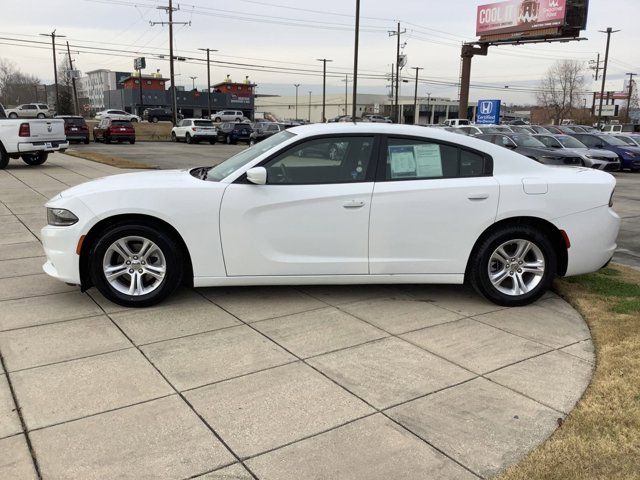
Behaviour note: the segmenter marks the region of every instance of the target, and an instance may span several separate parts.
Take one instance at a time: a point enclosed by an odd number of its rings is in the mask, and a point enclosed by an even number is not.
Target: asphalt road
[[[88,151],[110,155],[144,163],[164,169],[217,165],[247,147],[246,145],[206,144],[198,144],[188,145],[184,143],[156,142],[138,142],[134,145],[126,144],[113,144],[109,145],[98,143],[74,145],[72,148],[78,151]],[[614,258],[617,262],[640,268],[640,174],[624,172],[615,174],[618,183],[614,200],[614,208],[623,219],[622,226],[618,240],[619,248]],[[593,229],[599,228],[594,224]]]

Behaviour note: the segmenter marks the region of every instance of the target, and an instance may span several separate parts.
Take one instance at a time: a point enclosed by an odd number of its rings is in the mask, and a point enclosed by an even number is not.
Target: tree
[[[68,115],[74,113],[74,104],[72,88],[72,68],[68,56],[65,55],[58,64],[59,104],[56,113]]]
[[[554,119],[557,124],[561,123],[574,109],[581,107],[580,103],[584,95],[584,88],[585,84],[584,73],[584,64],[576,60],[567,60],[556,61],[547,71],[545,77],[541,80],[537,97],[539,105],[549,110],[552,114]]]
[[[18,69],[14,63],[8,60],[0,58],[0,103],[9,106],[14,106],[21,103],[26,103],[36,101],[37,91],[40,81],[36,76],[25,74]]]

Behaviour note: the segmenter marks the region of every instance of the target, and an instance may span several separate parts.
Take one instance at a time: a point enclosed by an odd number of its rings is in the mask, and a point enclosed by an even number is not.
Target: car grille
[[[620,165],[618,164],[606,164],[604,168],[605,171],[619,171],[620,169]]]
[[[582,161],[581,157],[565,157],[563,160],[565,165],[581,165]]]

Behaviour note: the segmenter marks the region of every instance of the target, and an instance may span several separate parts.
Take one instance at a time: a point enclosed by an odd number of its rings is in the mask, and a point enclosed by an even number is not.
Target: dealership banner
[[[565,21],[567,6],[567,0],[509,0],[501,2],[478,6],[477,12],[476,35],[482,36],[505,33],[517,33],[562,26]]]
[[[500,124],[501,102],[500,100],[479,100],[477,105],[476,118],[476,124],[492,125],[496,125]]]

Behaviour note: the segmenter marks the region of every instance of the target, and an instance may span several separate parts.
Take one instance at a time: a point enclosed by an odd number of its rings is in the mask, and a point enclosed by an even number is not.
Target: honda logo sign
[[[479,100],[477,106],[476,123],[481,124],[500,124],[500,114],[501,100]]]

